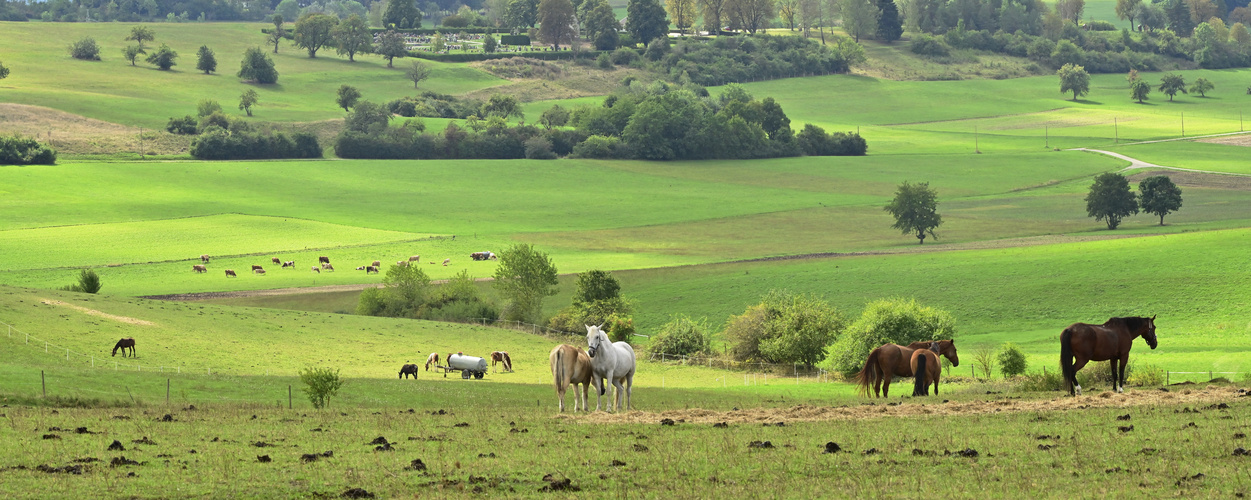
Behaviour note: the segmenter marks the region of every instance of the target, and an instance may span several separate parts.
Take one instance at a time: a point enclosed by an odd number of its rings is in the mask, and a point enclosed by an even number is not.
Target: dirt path
[[[60,301],[47,299],[41,299],[42,304],[64,307],[71,309],[90,315],[104,318],[128,324],[148,326],[153,326],[156,324],[149,321],[123,316],[115,315],[84,307]]]
[[[1125,161],[1129,161],[1131,165],[1123,170],[1124,171],[1139,169],[1155,169],[1217,175],[1245,177],[1251,177],[1249,174],[1245,174],[1183,168],[1158,165],[1140,160],[1121,154],[1109,151],[1085,148],[1074,148],[1067,151],[1084,151],[1102,154],[1114,157]],[[1166,141],[1150,141],[1153,142],[1168,142]]]
[[[1203,406],[1232,401],[1247,394],[1233,387],[1199,386],[1174,386],[1167,392],[1146,389],[1134,390],[1121,394],[1106,392],[1095,395],[1036,400],[1008,399],[942,403],[942,399],[935,397],[922,402],[908,401],[891,407],[881,399],[859,406],[824,407],[804,405],[787,408],[758,408],[730,411],[716,411],[696,409],[656,412],[634,411],[623,413],[596,412],[588,415],[575,415],[561,414],[555,418],[586,423],[656,423],[665,418],[692,423],[729,423],[756,424],[782,422],[805,422],[867,419],[893,417],[967,415],[1013,412],[1033,412],[1079,410],[1094,408],[1126,408],[1151,405],[1194,405],[1196,409]]]

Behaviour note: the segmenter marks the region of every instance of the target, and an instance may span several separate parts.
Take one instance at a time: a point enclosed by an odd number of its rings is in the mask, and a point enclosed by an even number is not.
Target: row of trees
[[[1115,230],[1124,218],[1142,212],[1158,216],[1160,225],[1164,225],[1164,217],[1182,208],[1182,190],[1167,176],[1154,176],[1145,178],[1139,182],[1137,195],[1132,192],[1127,177],[1117,173],[1105,173],[1096,177],[1085,199],[1089,216],[1106,223],[1108,230]]]
[[[146,61],[161,70],[169,70],[177,64],[178,53],[164,43],[149,54],[145,42],[155,40],[155,31],[146,26],[135,26],[124,40],[137,42],[122,49],[123,56],[134,66],[139,56],[147,54]],[[277,83],[278,74],[271,58],[258,48],[250,48],[245,51],[238,76],[243,80],[263,84]],[[68,50],[71,57],[82,60],[99,61],[101,49],[94,38],[87,36],[69,45]],[[215,52],[207,46],[201,46],[197,52],[196,69],[210,75],[217,70],[217,62]],[[247,109],[250,117],[250,105],[240,109]],[[255,103],[255,93],[253,92],[253,103]],[[3,70],[2,74],[7,75],[7,70]]]
[[[1203,97],[1216,88],[1210,80],[1201,77],[1197,79],[1188,87],[1184,75],[1168,73],[1161,77],[1161,81],[1156,89],[1168,96],[1171,102],[1177,93],[1196,93]],[[1072,64],[1067,64],[1057,71],[1060,82],[1060,93],[1072,92],[1074,101],[1090,92],[1090,78],[1084,67]],[[1131,98],[1137,100],[1140,104],[1147,100],[1153,87],[1150,83],[1140,77],[1137,71],[1131,70],[1126,78],[1130,85]]]

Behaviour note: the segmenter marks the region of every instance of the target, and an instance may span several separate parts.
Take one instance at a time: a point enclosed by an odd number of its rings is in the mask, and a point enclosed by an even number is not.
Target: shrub
[[[613,314],[606,319],[605,323],[610,340],[614,342],[629,342],[636,331],[633,323],[632,318],[623,315]]]
[[[246,50],[241,62],[241,68],[237,75],[240,79],[246,81],[253,81],[259,84],[272,84],[277,82],[279,76],[269,55],[257,47],[251,47]]]
[[[973,356],[973,364],[980,374],[982,378],[989,379],[992,377],[993,369],[996,362],[993,349],[987,346],[983,346],[974,351]]]
[[[223,110],[219,103],[214,100],[208,99],[198,101],[197,106],[198,117],[204,117],[216,113],[221,113]]]
[[[174,134],[185,135],[192,135],[197,133],[197,121],[194,117],[187,115],[182,118],[171,117],[168,122],[166,128],[167,131]]]
[[[499,312],[495,306],[484,299],[475,284],[474,278],[469,275],[467,270],[462,269],[459,273],[451,278],[443,285],[439,287],[433,297],[420,307],[417,316],[422,319],[441,321],[450,321],[465,322],[480,319],[494,320],[499,317]]]
[[[322,149],[314,135],[307,133],[299,133],[289,136],[282,133],[266,134],[245,131],[231,132],[214,126],[207,129],[193,141],[190,153],[194,158],[210,160],[245,159],[316,158],[323,157]]]
[[[500,35],[499,43],[503,45],[522,46],[527,46],[531,45],[531,40],[529,36],[523,35]]]
[[[1111,371],[1110,362],[1106,361],[1102,361],[1096,362],[1092,361],[1085,366],[1082,370],[1077,373],[1078,385],[1088,388],[1097,384],[1105,384],[1110,388],[1114,379]],[[1132,363],[1126,367],[1125,374],[1127,380],[1134,376],[1134,367]]]
[[[76,292],[94,294],[98,293],[102,286],[101,281],[97,273],[90,269],[83,269],[80,273],[77,283],[63,287],[62,290]]]
[[[621,47],[611,52],[611,60],[613,64],[620,65],[628,65],[641,58],[636,50],[626,47]]]
[[[842,332],[845,322],[841,314],[826,302],[814,296],[797,294],[779,290],[771,290],[763,296],[760,304],[750,307],[743,317],[731,318],[731,327],[727,327],[726,337],[734,342],[735,359],[742,361],[761,360],[776,363],[798,362],[811,366],[824,360],[827,356],[826,349]]]
[[[1029,392],[1063,391],[1063,379],[1062,374],[1057,371],[1025,374],[1018,386],[1018,390]]]
[[[909,49],[914,53],[921,55],[940,57],[950,56],[950,51],[947,45],[942,40],[929,35],[922,34],[915,37],[912,41]]]
[[[1085,28],[1090,31],[1117,31],[1116,26],[1111,22],[1103,20],[1092,20],[1085,23]]]
[[[87,36],[71,44],[68,48],[71,57],[82,60],[100,60],[100,49],[93,37]]]
[[[335,395],[342,385],[344,381],[340,378],[338,369],[309,367],[299,371],[300,380],[307,385],[303,390],[308,396],[314,407],[320,409],[328,406],[330,398]]]
[[[595,63],[598,68],[606,70],[610,70],[615,69],[611,58],[608,53],[601,53],[596,59]]]
[[[528,159],[535,159],[548,160],[557,158],[556,154],[552,152],[552,143],[546,138],[536,136],[529,139],[524,142],[525,146],[525,157]]]
[[[619,138],[613,136],[593,135],[588,137],[583,141],[574,146],[573,151],[574,156],[580,158],[613,158],[622,156],[620,151],[623,147]]]
[[[37,164],[52,165],[56,163],[56,151],[32,138],[15,134],[11,136],[0,136],[0,165],[33,165]]]
[[[650,352],[687,356],[709,353],[711,349],[711,337],[707,323],[705,319],[693,320],[685,315],[677,315],[662,327],[660,332],[652,336],[649,348]]]
[[[809,123],[795,136],[800,149],[807,156],[859,156],[867,153],[867,143],[858,133],[845,133],[837,132],[829,135],[819,126]]]
[[[936,308],[923,306],[914,299],[890,298],[875,301],[866,305],[862,315],[840,337],[831,349],[832,366],[835,370],[845,373],[859,370],[870,351],[886,343],[906,345],[915,341],[953,339],[956,334],[955,320],[948,312]]]
[[[148,55],[146,59],[147,62],[156,66],[161,70],[167,70],[176,65],[175,60],[179,55],[166,44],[162,44],[158,49]]]
[[[1023,352],[1014,343],[1006,343],[1001,349],[996,359],[1001,371],[1005,377],[1011,377],[1025,373],[1027,366],[1027,361]]]
[[[231,125],[231,120],[219,109],[207,115],[203,115],[199,120],[198,129],[201,133],[212,127],[217,127],[227,131]]]
[[[1137,365],[1131,362],[1130,366],[1127,370],[1126,376],[1128,384],[1143,387],[1152,387],[1165,385],[1166,380],[1166,374],[1165,370],[1157,366],[1149,364],[1145,364]]]

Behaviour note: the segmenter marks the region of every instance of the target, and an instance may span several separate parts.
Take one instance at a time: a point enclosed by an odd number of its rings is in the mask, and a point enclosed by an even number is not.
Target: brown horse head
[[[942,356],[946,357],[953,367],[959,367],[958,353],[954,345],[954,340],[949,339],[947,340],[919,341],[911,343],[907,347],[913,349],[928,349]]]

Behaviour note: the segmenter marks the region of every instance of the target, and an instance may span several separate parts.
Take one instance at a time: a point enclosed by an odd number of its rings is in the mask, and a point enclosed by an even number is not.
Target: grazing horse
[[[112,356],[116,356],[118,349],[122,350],[123,357],[126,357],[126,349],[129,348],[131,352],[131,357],[135,357],[135,347],[136,341],[132,338],[121,338],[115,345],[112,352]]]
[[[418,371],[419,373],[418,365],[414,364],[404,364],[401,369],[399,373],[399,378],[404,379],[407,375],[411,375],[415,381],[418,377]]]
[[[873,350],[867,358],[864,366],[857,376],[860,394],[867,396],[871,388],[875,397],[888,397],[890,384],[893,376],[906,377],[912,377],[914,373],[911,366],[911,359],[915,350],[929,348],[932,341],[918,341],[906,346],[902,346],[894,344],[885,344]],[[958,356],[953,340],[938,340],[939,352],[955,366],[959,366]]]
[[[324,256],[319,256],[319,263],[329,264],[330,262],[328,257]]]
[[[205,265],[193,265],[193,271],[197,273],[204,273],[208,270],[207,269]]]
[[[495,351],[491,353],[492,366],[494,367],[497,363],[503,363],[505,371],[509,372],[513,371],[510,357],[508,353],[503,351]]]
[[[568,344],[564,344],[554,347],[549,356],[554,382],[559,399],[559,407],[561,412],[565,410],[564,397],[567,389],[572,386],[574,391],[575,399],[572,411],[576,412],[580,401],[583,412],[589,411],[587,404],[591,385],[598,380],[594,377],[590,358],[584,350]],[[581,391],[577,388],[582,385]]]
[[[625,403],[627,411],[631,408],[632,383],[636,368],[636,359],[634,349],[626,342],[612,343],[600,326],[583,326],[587,327],[588,354],[591,358],[597,389],[597,411],[600,407],[600,397],[604,395],[609,383],[615,388],[614,394],[610,397],[607,406],[608,411],[620,410],[623,389],[625,393]]]
[[[1076,380],[1076,373],[1090,361],[1110,361],[1111,369],[1114,378],[1113,389],[1118,393],[1122,393],[1125,380],[1125,372],[1133,339],[1141,335],[1151,349],[1156,349],[1158,340],[1155,334],[1154,315],[1150,318],[1140,317],[1115,317],[1100,325],[1076,323],[1066,328],[1060,336],[1061,348],[1061,366],[1066,386],[1071,395],[1081,395],[1081,389]]]
[[[202,263],[206,263],[205,264],[209,263],[210,259],[209,255],[203,253],[200,257],[202,261]]]
[[[276,257],[272,257],[270,261],[274,264],[280,264],[282,263],[280,259]]]
[[[437,368],[439,363],[440,358],[438,352],[432,352],[428,357],[425,366],[426,371],[429,371],[432,365]]]
[[[228,277],[237,277],[236,273],[234,270],[230,269],[226,269],[224,274]]]
[[[929,384],[934,384],[934,394],[938,395],[938,385],[941,372],[941,368],[938,356],[939,347],[937,342],[932,342],[929,347],[917,349],[913,352],[910,361],[910,366],[914,374],[914,385],[913,396],[929,396]]]

